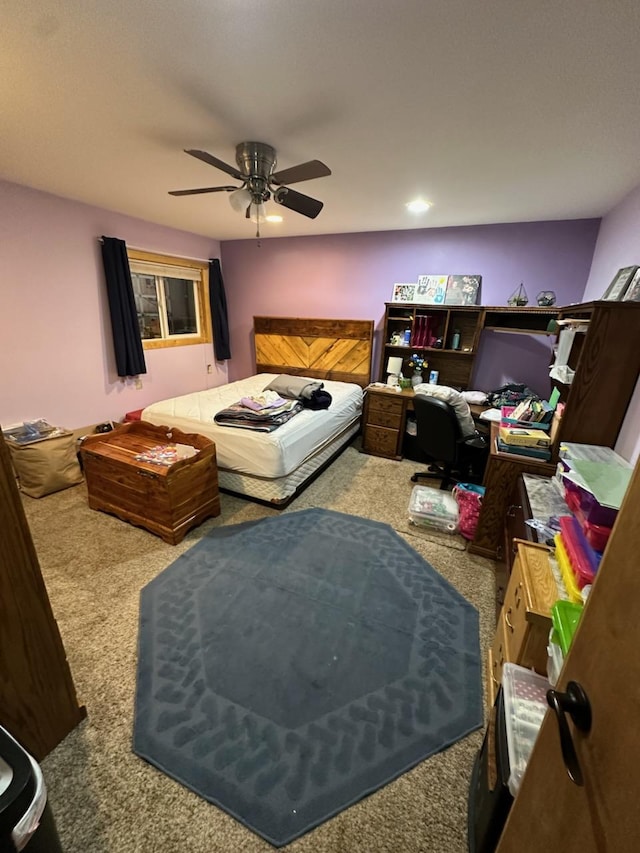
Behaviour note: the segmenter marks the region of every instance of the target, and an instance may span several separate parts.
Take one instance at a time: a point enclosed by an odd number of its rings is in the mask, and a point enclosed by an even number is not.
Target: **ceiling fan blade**
[[[274,173],[271,177],[271,183],[282,185],[294,183],[331,175],[331,171],[325,164],[318,160],[314,160]]]
[[[274,194],[274,200],[289,209],[313,219],[319,214],[323,207],[323,203],[306,195],[297,192],[286,187],[280,187]]]
[[[179,190],[175,191],[169,191],[169,194],[173,196],[183,196],[208,193],[221,192],[230,192],[235,191],[239,187],[231,186],[221,186],[217,187],[201,188]]]
[[[185,149],[185,152],[194,157],[225,172],[230,175],[239,180],[244,180],[243,175],[234,167],[215,157],[207,152],[195,149]]]

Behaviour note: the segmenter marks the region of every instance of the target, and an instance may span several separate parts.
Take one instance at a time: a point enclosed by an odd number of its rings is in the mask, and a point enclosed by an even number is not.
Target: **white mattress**
[[[174,426],[186,432],[196,432],[215,441],[218,467],[255,476],[273,478],[287,476],[360,418],[363,402],[363,389],[357,384],[324,380],[324,389],[332,395],[332,403],[329,409],[317,411],[306,409],[269,434],[240,428],[219,426],[213,419],[217,412],[239,401],[242,397],[257,394],[277,375],[264,373],[208,390],[189,394],[154,403],[143,410],[142,419],[156,425]]]

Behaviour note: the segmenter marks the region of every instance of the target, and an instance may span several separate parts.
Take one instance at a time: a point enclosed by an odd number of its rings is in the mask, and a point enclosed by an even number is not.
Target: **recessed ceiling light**
[[[430,209],[431,203],[421,199],[417,199],[405,204],[408,210],[413,213],[421,213],[426,211]]]
[[[266,217],[266,221],[269,222],[275,223],[279,223],[283,221],[283,217],[281,215],[277,215],[273,214],[275,215],[269,215]]]

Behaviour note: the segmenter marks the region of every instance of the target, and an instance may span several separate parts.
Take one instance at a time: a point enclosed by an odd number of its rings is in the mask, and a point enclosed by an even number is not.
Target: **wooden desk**
[[[505,519],[510,500],[520,474],[525,473],[536,474],[548,477],[553,475],[556,467],[554,463],[497,451],[496,440],[498,429],[498,423],[491,423],[491,446],[483,483],[486,489],[481,509],[475,536],[468,549],[471,553],[475,553],[494,559],[499,558],[503,542]]]
[[[363,451],[370,454],[398,460],[403,458],[402,448],[405,432],[407,414],[413,411],[413,400],[415,396],[413,389],[404,389],[398,393],[389,387],[380,386],[366,389],[363,419]],[[470,405],[472,417],[476,420],[488,406],[484,405]]]

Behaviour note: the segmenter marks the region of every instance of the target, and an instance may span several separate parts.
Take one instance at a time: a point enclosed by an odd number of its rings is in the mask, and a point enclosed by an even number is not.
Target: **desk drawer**
[[[365,427],[363,437],[363,450],[368,453],[388,457],[393,457],[398,456],[399,430],[375,426],[368,423]]]
[[[519,661],[522,647],[524,643],[528,625],[525,598],[520,560],[516,558],[509,581],[501,614],[501,619],[504,623],[505,636],[507,640],[508,660],[513,661]]]
[[[368,423],[371,424],[388,428],[398,430],[400,425],[400,413],[396,413],[383,411],[372,411],[370,408],[368,415]]]
[[[369,395],[368,406],[368,414],[370,421],[373,415],[386,415],[395,416],[396,422],[401,418],[404,404],[402,400],[380,394]]]
[[[489,672],[490,686],[489,684],[490,695],[495,696],[501,683],[502,671],[503,663],[514,660],[508,656],[508,647],[504,621],[502,613],[497,623],[493,644],[489,653]]]

